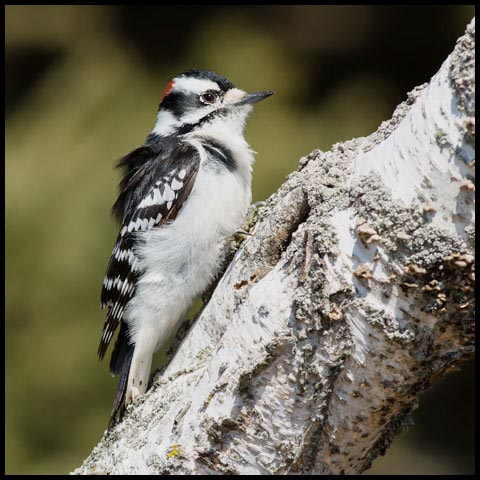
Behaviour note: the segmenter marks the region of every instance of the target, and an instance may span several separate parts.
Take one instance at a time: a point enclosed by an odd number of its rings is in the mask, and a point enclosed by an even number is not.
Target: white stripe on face
[[[152,132],[160,136],[167,136],[173,134],[180,125],[180,123],[171,112],[164,110],[159,111],[157,116],[156,123]]]
[[[201,79],[189,77],[177,77],[174,81],[173,91],[180,91],[190,93],[195,93],[200,94],[208,90],[219,90],[219,86],[214,82],[210,80],[206,79]]]

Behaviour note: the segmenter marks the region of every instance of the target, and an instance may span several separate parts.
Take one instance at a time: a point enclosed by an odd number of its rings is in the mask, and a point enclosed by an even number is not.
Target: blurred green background
[[[247,126],[246,137],[257,154],[253,184],[253,200],[264,199],[276,190],[288,173],[297,167],[298,159],[315,148],[328,149],[332,143],[373,132],[413,87],[427,81],[436,72],[475,13],[472,6],[375,7],[369,6],[255,6],[251,7],[187,6],[6,6],[6,472],[12,474],[39,474],[66,473],[79,465],[100,438],[106,426],[117,382],[108,375],[107,362],[99,363],[95,354],[105,314],[99,308],[100,287],[118,228],[108,213],[116,194],[119,172],[113,170],[114,161],[140,144],[152,128],[161,94],[170,77],[193,67],[212,69],[247,91],[274,89],[278,94],[257,107]],[[370,473],[474,473],[474,419],[473,364],[446,379],[421,398],[413,429],[398,437],[385,457],[376,460]]]

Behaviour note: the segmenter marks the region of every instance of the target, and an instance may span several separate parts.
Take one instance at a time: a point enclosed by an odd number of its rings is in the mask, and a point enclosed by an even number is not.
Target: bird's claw
[[[264,206],[265,206],[266,202],[262,201],[258,201],[251,205],[247,214],[245,222],[232,236],[231,244],[234,251],[238,250],[241,244],[248,238],[253,236],[254,234],[255,225],[258,219],[258,210]]]
[[[233,235],[234,240],[236,241],[240,241],[240,243],[250,236],[253,236],[253,234],[243,228],[239,228]]]

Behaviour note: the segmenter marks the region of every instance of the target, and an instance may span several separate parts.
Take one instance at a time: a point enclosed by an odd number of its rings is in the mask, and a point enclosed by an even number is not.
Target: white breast
[[[129,324],[135,342],[140,325],[148,327],[144,332],[149,331],[160,345],[173,330],[182,316],[195,298],[205,290],[217,274],[222,262],[226,244],[230,237],[242,224],[251,201],[251,167],[253,160],[252,154],[243,138],[237,135],[226,142],[239,168],[233,172],[216,161],[212,162],[202,144],[202,137],[197,134],[188,140],[200,152],[201,164],[192,191],[173,223],[141,233],[143,241],[136,251],[139,260],[138,267],[143,273],[138,281],[135,295],[127,307],[125,318]],[[222,143],[225,142],[225,132],[221,132],[222,136]],[[213,132],[209,132],[209,137],[214,138]]]
[[[198,139],[192,138],[191,143],[200,150],[201,164],[192,191],[177,217],[172,223],[143,233],[145,243],[137,250],[140,258],[138,267],[145,272],[139,280],[139,287],[143,284],[154,284],[158,287],[165,286],[172,290],[179,288],[178,294],[187,300],[199,294],[206,288],[217,272],[225,242],[242,224],[251,200],[251,165],[253,158],[245,142],[230,143],[229,148],[236,147],[232,152],[239,167],[238,172],[233,173],[223,166],[210,162],[207,154]]]

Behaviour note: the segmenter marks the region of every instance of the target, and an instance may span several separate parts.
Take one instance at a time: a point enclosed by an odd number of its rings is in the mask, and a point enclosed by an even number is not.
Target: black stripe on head
[[[210,80],[217,83],[221,89],[225,92],[235,87],[233,83],[228,79],[208,70],[192,69],[177,76],[179,77],[187,77],[201,79],[205,79]]]
[[[179,75],[172,80],[166,90],[163,98],[159,106],[159,110],[164,110],[169,112],[177,119],[181,119],[186,113],[202,111],[205,103],[200,100],[199,93],[184,91],[180,89],[176,91],[175,86],[175,80],[186,79],[207,80],[216,84],[220,90],[218,93],[222,96],[231,89],[236,87],[227,79],[207,70],[192,69]],[[169,88],[171,84],[174,88]],[[217,87],[213,89],[217,92]],[[208,85],[204,88],[208,89]],[[207,113],[207,118],[209,118]]]
[[[170,111],[176,118],[180,118],[185,112],[192,109],[196,107],[199,103],[198,99],[191,96],[183,92],[175,92],[173,91],[163,98],[159,108]]]

